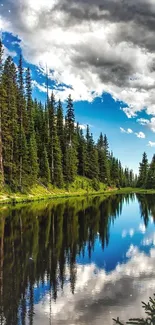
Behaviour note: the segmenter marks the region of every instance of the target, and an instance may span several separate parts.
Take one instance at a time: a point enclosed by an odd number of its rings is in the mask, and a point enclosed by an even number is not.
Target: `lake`
[[[146,301],[155,291],[155,195],[132,194],[130,195],[116,195],[105,199],[101,196],[85,198],[64,199],[55,201],[50,201],[12,206],[1,206],[0,213],[0,324],[13,325],[21,324],[38,325],[72,325],[76,324],[103,325],[113,325],[112,318],[119,318],[123,321],[131,317],[143,316],[143,310],[141,306],[141,301]]]

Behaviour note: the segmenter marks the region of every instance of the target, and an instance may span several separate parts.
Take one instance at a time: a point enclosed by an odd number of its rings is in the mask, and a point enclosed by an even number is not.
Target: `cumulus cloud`
[[[120,127],[121,132],[124,133],[130,134],[133,133],[132,129],[128,128],[126,131],[124,128]]]
[[[132,129],[128,128],[126,131],[124,128],[120,127],[120,131],[123,133],[132,134],[133,133],[139,138],[145,139],[144,138],[146,137],[144,133],[142,132],[134,133]]]
[[[143,241],[142,242],[143,246],[149,246],[151,245],[155,246],[155,232],[152,233],[148,236],[144,237]]]
[[[79,124],[79,128],[83,130],[86,130],[87,129],[87,125],[85,124]],[[77,123],[75,122],[74,124],[76,128],[77,124]],[[90,125],[89,124],[89,126],[90,126]]]
[[[155,147],[155,142],[149,141],[148,144],[148,146],[153,147]]]
[[[131,118],[136,117],[137,114],[133,111],[132,111],[131,107],[125,107],[120,109],[126,114],[128,118]]]
[[[5,0],[3,7],[1,7],[0,27],[3,31],[7,31],[19,36],[22,41],[21,46],[26,60],[45,69],[46,63],[54,72],[52,77],[57,82],[71,85],[72,89],[65,88],[64,91],[58,92],[62,99],[67,98],[69,90],[74,100],[85,100],[92,101],[96,96],[100,96],[103,92],[107,92],[111,94],[115,100],[119,100],[127,104],[123,110],[129,118],[135,117],[138,112],[145,108],[149,114],[155,115],[155,94],[154,90],[155,82],[155,62],[154,27],[153,20],[155,16],[155,5],[153,0],[139,0],[135,1],[121,0],[105,0],[104,2],[100,0],[87,0],[83,1],[67,0],[47,0],[43,1],[39,0],[27,0],[19,1]]]
[[[143,132],[139,132],[134,134],[139,138],[145,139],[143,138],[145,138],[145,134]]]
[[[139,231],[144,234],[146,232],[146,228],[144,224],[142,223],[140,223],[139,227]]]
[[[48,293],[42,301],[34,306],[34,325],[49,324],[50,313],[52,310],[52,319],[54,324],[65,325],[78,324],[113,325],[112,317],[120,316],[121,321],[131,317],[144,316],[144,312],[141,306],[141,301],[147,301],[148,297],[153,295],[155,288],[155,267],[155,249],[150,249],[148,256],[144,253],[139,251],[136,246],[131,245],[127,253],[128,260],[126,264],[119,264],[114,270],[107,274],[104,270],[98,269],[95,264],[85,265],[77,265],[77,281],[74,295],[71,294],[69,281],[65,282],[64,288],[63,292],[59,291],[57,301],[50,306],[50,296]]]
[[[128,236],[128,233],[131,238],[134,236],[135,230],[132,228],[130,228],[128,232],[125,228],[122,232],[122,238],[126,238],[127,234]]]
[[[151,120],[145,119],[142,118],[137,120],[140,124],[148,127],[154,132],[155,132],[155,118],[153,117],[154,118],[149,119]]]
[[[16,56],[16,52],[14,51],[10,51],[7,49],[8,48],[4,46],[4,53],[3,58],[4,60],[9,56],[15,57]]]

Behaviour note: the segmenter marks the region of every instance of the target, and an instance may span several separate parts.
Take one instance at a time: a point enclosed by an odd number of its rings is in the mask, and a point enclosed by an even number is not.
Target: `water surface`
[[[40,325],[44,324],[67,325],[79,324],[102,325],[113,324],[112,318],[119,316],[121,320],[126,320],[130,317],[144,316],[141,306],[141,300],[146,301],[155,291],[155,195],[131,195],[118,195],[105,199],[101,197],[62,200],[53,202],[36,203],[11,207],[1,207],[0,212],[0,324],[13,325]]]

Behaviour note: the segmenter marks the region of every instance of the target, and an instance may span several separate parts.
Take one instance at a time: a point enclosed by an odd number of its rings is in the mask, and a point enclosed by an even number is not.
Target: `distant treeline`
[[[109,146],[107,136],[101,133],[97,142],[94,142],[92,133],[90,133],[88,124],[85,135],[77,122],[76,124],[73,103],[71,96],[68,97],[66,103],[66,114],[64,117],[61,101],[56,102],[53,92],[50,98],[47,95],[47,100],[45,105],[32,98],[32,90],[31,73],[29,68],[23,70],[22,56],[20,56],[17,68],[12,59],[9,55],[4,62],[3,57],[3,46],[0,40],[0,180],[1,186],[8,185],[14,191],[18,190],[22,191],[26,187],[31,186],[39,180],[46,186],[50,183],[60,188],[65,186],[74,181],[77,175],[85,176],[92,179],[96,191],[99,186],[99,181],[111,186],[119,186],[123,187],[130,186],[135,186],[135,178],[132,170],[122,168],[121,162],[113,156],[113,152],[109,152]]]

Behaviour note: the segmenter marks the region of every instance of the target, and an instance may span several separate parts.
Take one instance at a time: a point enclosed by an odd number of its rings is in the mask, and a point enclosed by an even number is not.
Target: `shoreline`
[[[148,189],[124,188],[118,189],[114,188],[109,190],[91,191],[89,192],[85,191],[79,192],[81,191],[73,192],[69,191],[52,193],[47,194],[47,192],[43,194],[38,195],[28,194],[12,193],[10,194],[6,192],[2,193],[0,193],[0,205],[8,204],[9,205],[14,205],[20,203],[38,202],[40,201],[65,198],[70,198],[96,196],[102,195],[106,197],[113,195],[120,194],[149,194],[155,194],[155,189]]]

